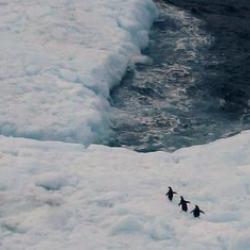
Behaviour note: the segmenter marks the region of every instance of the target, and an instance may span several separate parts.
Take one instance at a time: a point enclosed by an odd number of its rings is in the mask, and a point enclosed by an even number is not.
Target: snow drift
[[[1,162],[0,175],[0,249],[17,250],[25,249],[40,250],[65,250],[136,249],[155,250],[159,249],[198,250],[218,249],[243,250],[249,249],[250,221],[249,209],[250,205],[250,132],[245,132],[240,135],[202,146],[197,146],[170,153],[162,152],[143,154],[123,149],[92,145],[88,150],[81,145],[57,142],[41,142],[25,139],[0,137],[0,158]],[[192,202],[190,209],[197,204],[207,213],[199,219],[193,218],[191,214],[182,212],[177,205],[179,198],[175,197],[172,204],[166,199],[165,194],[169,185],[173,186],[176,191]]]
[[[140,49],[147,45],[148,37],[148,32],[157,12],[155,7],[151,0],[108,0],[85,1],[77,0],[60,0],[48,1],[27,0],[25,1],[12,1],[0,3],[0,61],[1,65],[0,74],[1,89],[0,96],[0,134],[11,136],[25,137],[42,140],[55,140],[87,144],[100,141],[107,134],[109,105],[107,100],[110,88],[119,82],[127,68],[136,58],[140,57]]]

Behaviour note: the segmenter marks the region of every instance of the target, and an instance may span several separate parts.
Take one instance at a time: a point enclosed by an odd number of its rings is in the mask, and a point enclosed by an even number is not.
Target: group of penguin
[[[180,196],[180,201],[178,205],[179,206],[181,206],[182,211],[183,211],[187,212],[188,210],[188,206],[187,204],[191,202],[186,200],[182,197],[184,196]],[[199,218],[201,213],[205,214],[204,211],[201,210],[198,205],[195,205],[195,208],[189,213],[193,213],[193,216],[197,218],[198,216]],[[174,190],[170,187],[168,187],[169,189],[167,193],[166,194],[166,195],[171,202],[173,199],[174,194],[177,194],[177,192],[173,191]]]

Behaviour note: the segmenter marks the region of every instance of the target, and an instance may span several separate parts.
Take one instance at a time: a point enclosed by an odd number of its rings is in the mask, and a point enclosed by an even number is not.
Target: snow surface
[[[57,142],[42,142],[26,139],[0,137],[0,159],[1,163],[0,174],[0,249],[7,250],[31,249],[36,250],[65,250],[136,249],[152,250],[162,249],[200,250],[211,249],[248,250],[250,245],[250,132],[245,132],[234,137],[223,139],[207,145],[193,147],[179,150],[174,153],[159,152],[143,154],[124,149],[93,145],[86,149],[82,145]],[[192,202],[190,210],[196,203],[207,213],[197,220],[191,214],[182,212],[178,206],[178,196],[171,204],[164,195],[169,184],[181,195]]]
[[[110,88],[119,82],[128,66],[141,59],[140,49],[146,46],[148,41],[148,32],[153,21],[157,14],[157,9],[151,0],[97,0],[93,1],[85,0],[13,0],[0,2],[0,81],[1,85],[0,100],[0,134],[10,136],[25,137],[42,140],[55,140],[87,144],[101,141],[107,133],[109,105],[108,100]]]
[[[148,31],[157,12],[151,0],[14,0],[0,2],[0,81],[1,85],[0,98],[0,169],[0,250],[161,250],[165,249],[196,250],[211,249],[250,250],[250,131],[203,146],[198,146],[180,150],[173,153],[160,152],[143,154],[124,149],[93,145],[86,149],[86,145],[101,140],[107,134],[109,105],[107,100],[110,88],[119,82],[127,67],[139,60],[144,60],[139,51],[148,43]],[[191,214],[182,213],[177,205],[178,197],[171,203],[166,200],[165,193],[169,184],[193,204],[197,204],[207,213],[199,219],[194,219]],[[32,139],[14,137],[28,137]]]

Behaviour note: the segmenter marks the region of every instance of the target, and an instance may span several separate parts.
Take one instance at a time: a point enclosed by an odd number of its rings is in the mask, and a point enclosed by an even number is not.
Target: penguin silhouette
[[[204,211],[201,210],[198,205],[195,205],[195,208],[189,213],[193,213],[194,218],[195,217],[199,217],[201,213],[205,214]]]
[[[168,189],[169,187],[168,193],[167,191],[166,195],[170,201],[172,201],[174,194],[178,194],[174,191],[173,190],[169,185]]]
[[[178,205],[181,206],[182,210],[186,212],[187,212],[188,208],[188,205],[187,204],[191,202],[186,200],[182,197],[184,196],[180,196],[181,199]]]

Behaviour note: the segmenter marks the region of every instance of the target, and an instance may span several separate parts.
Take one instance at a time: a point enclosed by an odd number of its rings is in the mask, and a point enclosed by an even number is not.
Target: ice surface
[[[156,14],[156,10],[151,0],[98,0],[94,1],[80,0],[15,0],[0,2],[0,81],[1,85],[0,98],[0,167],[0,250],[7,250],[139,250],[161,250],[165,249],[196,250],[220,249],[241,250],[249,249],[250,221],[249,209],[250,205],[250,131],[236,136],[209,144],[180,150],[173,153],[162,152],[142,154],[124,149],[92,145],[88,148],[84,146],[105,136],[107,130],[109,105],[107,101],[109,90],[113,85],[118,83],[127,67],[136,62],[145,60],[140,54],[140,49],[147,44],[149,28]],[[207,213],[199,219],[195,219],[189,214],[182,213],[177,205],[178,197],[171,203],[166,200],[165,193],[169,184],[193,204],[197,204]],[[17,138],[14,137],[29,137],[34,139]],[[76,142],[81,144],[72,144],[68,142]]]
[[[182,149],[172,153],[159,152],[143,154],[124,149],[93,145],[87,149],[80,145],[60,142],[42,142],[26,139],[0,137],[0,249],[17,250],[21,249],[44,250],[70,250],[131,249],[158,250],[167,249],[198,250],[219,249],[242,250],[249,249],[250,221],[249,209],[250,205],[250,132],[243,132],[242,134],[206,145]],[[171,204],[164,195],[169,185],[191,202],[190,210],[196,203],[207,213],[197,220],[190,214],[181,212],[177,204],[179,200],[177,195]]]
[[[93,1],[83,0],[27,0],[23,1],[1,1],[0,6],[0,81],[1,85],[0,98],[0,134],[10,136],[25,137],[42,140],[56,140],[70,142],[78,142],[86,145],[92,142],[100,142],[107,134],[109,105],[107,100],[111,87],[118,83],[129,65],[140,59],[140,49],[147,45],[149,29],[157,13],[156,8],[151,0],[97,0]]]

